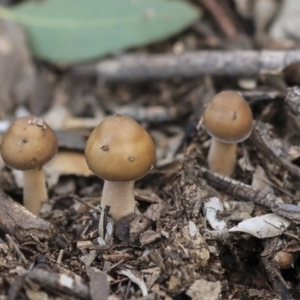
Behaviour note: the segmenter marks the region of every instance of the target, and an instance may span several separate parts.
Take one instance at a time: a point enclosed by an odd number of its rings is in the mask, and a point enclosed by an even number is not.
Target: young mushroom
[[[241,142],[248,138],[251,133],[253,125],[253,119],[252,112],[246,100],[242,97],[240,93],[232,91],[223,91],[223,92],[216,94],[205,110],[203,117],[203,124],[207,132],[212,138],[211,144],[208,155],[208,165],[211,170],[225,176],[231,176],[234,171],[236,160],[237,143]]]
[[[153,167],[156,157],[156,152],[154,142],[148,133],[135,121],[127,116],[119,115],[115,115],[107,118],[98,125],[91,134],[86,144],[85,153],[87,163],[91,171],[99,177],[104,179],[104,184],[101,202],[101,207],[110,206],[109,213],[116,221],[134,212],[135,207],[134,190],[133,192],[134,181],[144,176]]]
[[[28,210],[37,215],[39,214],[42,202],[48,199],[48,198],[44,175],[43,166],[44,165],[53,158],[57,151],[58,145],[56,136],[52,129],[40,118],[33,116],[27,116],[15,120],[3,137],[0,148],[2,158],[6,165],[14,169],[23,171],[23,197],[24,205]]]

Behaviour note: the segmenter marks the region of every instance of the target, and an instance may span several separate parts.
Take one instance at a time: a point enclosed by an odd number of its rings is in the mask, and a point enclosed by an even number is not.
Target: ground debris
[[[109,285],[106,274],[105,273],[100,271],[96,271],[95,269],[90,267],[86,267],[87,273],[90,279],[90,284],[89,282],[91,299],[94,300],[107,300],[109,296],[110,290]]]
[[[33,235],[41,239],[48,240],[54,237],[55,233],[54,227],[48,222],[36,216],[31,213],[21,205],[14,201],[9,197],[0,189],[0,198],[1,202],[0,217],[0,227],[2,231],[7,233],[14,237],[20,241],[24,241]]]
[[[273,131],[272,133],[273,127],[269,124],[263,123],[256,120],[253,131],[250,138],[257,148],[264,153],[267,157],[271,158],[282,167],[290,172],[290,173],[300,179],[300,168],[294,164],[293,165],[290,161],[294,158],[290,156],[288,147],[283,140],[275,137]]]
[[[186,294],[192,298],[192,300],[202,299],[211,300],[218,300],[221,290],[221,285],[220,281],[212,282],[202,279],[198,280],[196,280],[189,288],[186,293]]]

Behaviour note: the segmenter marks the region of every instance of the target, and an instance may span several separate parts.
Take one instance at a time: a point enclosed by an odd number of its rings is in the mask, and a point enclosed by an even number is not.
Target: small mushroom
[[[2,158],[6,165],[14,169],[23,171],[24,190],[23,194],[24,205],[28,210],[37,215],[39,214],[42,202],[48,199],[47,191],[45,183],[44,171],[42,167],[55,156],[58,146],[56,135],[50,127],[40,118],[33,116],[27,116],[15,120],[3,137],[0,148]]]
[[[208,156],[208,165],[211,170],[225,176],[231,176],[234,171],[236,160],[236,155],[237,143],[241,142],[248,138],[251,133],[253,125],[253,119],[252,112],[246,100],[242,97],[240,93],[232,91],[224,91],[215,95],[206,108],[203,117],[203,124],[207,132],[212,138],[212,140]]]
[[[277,252],[276,252],[274,256],[274,260],[277,264],[280,270],[284,270],[288,269],[292,267],[294,263],[294,257],[293,253],[290,253],[282,250]]]
[[[87,163],[91,171],[99,177],[104,179],[104,184],[101,202],[101,207],[110,206],[110,214],[116,221],[134,212],[135,206],[134,192],[133,194],[134,181],[144,176],[153,167],[156,157],[155,145],[149,134],[135,121],[127,116],[119,115],[115,115],[107,118],[98,125],[91,134],[86,144],[85,153]]]

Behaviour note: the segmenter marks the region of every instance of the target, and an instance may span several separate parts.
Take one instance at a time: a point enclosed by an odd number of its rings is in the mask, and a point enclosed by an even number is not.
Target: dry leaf
[[[229,232],[244,232],[254,236],[261,239],[277,236],[281,235],[287,228],[291,223],[289,220],[279,216],[273,213],[245,220],[241,222],[236,226],[230,229],[229,228]]]
[[[87,176],[92,175],[92,173],[87,166],[84,154],[78,152],[66,151],[59,151],[52,161],[49,162],[46,167],[48,170],[53,169],[56,171],[58,171],[59,175],[63,175],[70,174]]]

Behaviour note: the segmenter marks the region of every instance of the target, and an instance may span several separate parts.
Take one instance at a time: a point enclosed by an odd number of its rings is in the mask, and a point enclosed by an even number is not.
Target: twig
[[[23,275],[18,277],[17,277],[10,286],[8,291],[7,300],[15,300],[20,299],[19,296],[19,294],[23,287],[25,282],[25,276]]]
[[[139,122],[144,122],[159,123],[172,121],[176,118],[178,114],[177,110],[173,107],[167,108],[169,107],[159,106],[158,105],[154,106],[143,107],[134,105],[128,105],[120,107],[116,107],[115,104],[105,107],[110,110],[115,114],[121,114],[126,115],[134,119]]]
[[[5,236],[8,241],[12,244],[19,257],[19,259],[23,261],[27,266],[28,262],[26,258],[19,248],[19,246],[17,245],[9,234],[6,234]]]
[[[266,257],[261,257],[261,261],[264,268],[272,285],[273,288],[280,298],[281,299],[288,300],[292,300],[293,298],[290,294],[287,285],[280,272],[277,266],[272,265]]]
[[[128,297],[132,283],[131,280],[129,280],[126,287],[125,294],[123,300],[128,300]]]
[[[60,249],[58,257],[56,262],[57,264],[61,264],[63,256],[63,255],[65,251],[64,249]]]
[[[102,81],[141,81],[166,78],[171,78],[175,76],[179,76],[187,78],[206,75],[223,76],[256,76],[261,73],[268,72],[278,72],[293,62],[300,61],[300,50],[282,51],[274,51],[270,50],[256,51],[252,50],[246,51],[236,50],[238,51],[202,51],[188,52],[180,56],[172,54],[148,55],[135,54],[122,56],[119,58],[103,60],[97,64],[85,66],[77,66],[71,71],[74,75],[78,74],[95,75]]]
[[[105,229],[107,222],[107,215],[109,211],[110,207],[106,206],[104,208],[102,207],[100,215],[98,230],[99,238],[100,236],[103,240],[105,236]]]
[[[100,209],[93,205],[84,201],[81,198],[76,195],[69,195],[69,197],[77,201],[93,210],[97,212],[101,213],[101,209]]]
[[[77,299],[90,300],[91,298],[89,292],[89,290],[87,286],[81,283],[76,281],[70,277],[64,274],[56,274],[53,272],[44,268],[36,267],[26,275],[26,278],[30,279],[44,288],[53,292],[59,293],[63,293],[74,297]]]
[[[0,189],[0,230],[10,235],[15,237],[19,241],[23,241],[28,235],[33,235],[40,239],[49,239],[56,235],[56,232],[54,228],[50,223],[43,219],[38,217],[30,212],[21,205],[14,201],[8,196]]]
[[[298,222],[300,221],[300,206],[289,204],[282,203],[281,199],[272,194],[262,192],[262,191],[240,182],[227,177],[222,176],[207,169],[202,166],[199,170],[199,175],[203,177],[207,182],[208,184],[225,192],[230,195],[238,199],[246,201],[251,201],[258,205],[260,205],[268,208],[280,216],[285,217],[293,221]]]
[[[205,180],[206,180],[208,184],[216,188],[220,189],[229,194],[241,200],[248,201],[253,201],[254,203],[271,209],[273,207],[277,204],[281,203],[281,200],[272,194],[267,194],[261,191],[243,183],[235,180],[231,178],[222,176],[207,169],[203,167],[200,168],[200,173]]]
[[[274,136],[272,132],[273,127],[269,124],[258,121],[255,121],[255,125],[251,134],[250,139],[260,151],[262,151],[265,155],[284,168],[290,172],[294,177],[300,178],[300,168],[294,164],[290,162],[289,157],[288,151],[285,146],[282,140]]]
[[[227,230],[229,229],[224,229],[220,230],[204,230],[201,232],[203,236],[206,240],[211,240],[226,241],[234,238],[234,234],[232,234]]]
[[[254,90],[241,90],[237,91],[240,92],[247,101],[251,104],[261,101],[271,101],[275,99],[283,99],[286,97],[286,93],[282,91],[276,90],[270,90],[260,89],[258,88]]]
[[[213,16],[216,23],[218,23],[218,24],[220,28],[224,33],[227,37],[232,38],[236,37],[237,33],[237,31],[235,27],[230,18],[228,18],[221,6],[217,4],[215,0],[199,0],[199,1],[206,10]]]

